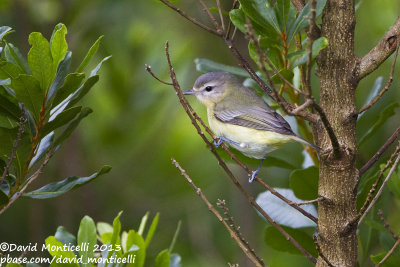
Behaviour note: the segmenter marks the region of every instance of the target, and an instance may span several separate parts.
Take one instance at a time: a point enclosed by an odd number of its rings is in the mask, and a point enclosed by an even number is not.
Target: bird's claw
[[[219,137],[217,142],[216,138],[213,142],[215,147],[218,148],[219,148],[219,147],[223,142],[222,138]]]
[[[258,175],[259,170],[255,170],[257,171],[252,171],[251,177],[249,179],[249,183],[252,183],[256,177],[257,173]],[[249,175],[250,177],[250,174]]]

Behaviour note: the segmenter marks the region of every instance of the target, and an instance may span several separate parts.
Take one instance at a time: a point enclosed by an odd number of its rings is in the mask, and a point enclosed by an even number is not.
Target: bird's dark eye
[[[213,87],[212,86],[208,86],[204,89],[208,92],[212,91]]]

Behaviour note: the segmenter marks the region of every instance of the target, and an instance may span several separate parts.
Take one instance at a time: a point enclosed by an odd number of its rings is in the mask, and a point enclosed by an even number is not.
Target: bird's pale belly
[[[227,123],[223,123],[212,117],[211,119],[209,116],[209,123],[210,127],[214,132],[217,136],[221,136],[229,139],[235,142],[240,144],[240,146],[235,144],[227,143],[232,147],[240,151],[245,155],[249,157],[260,159],[264,158],[268,153],[278,148],[282,145],[292,141],[291,136],[287,135],[280,134],[275,132],[259,130]]]

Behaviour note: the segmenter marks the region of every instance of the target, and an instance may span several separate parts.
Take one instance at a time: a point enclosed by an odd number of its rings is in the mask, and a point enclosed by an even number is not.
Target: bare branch
[[[316,259],[309,253],[279,225],[275,223],[273,219],[257,204],[253,197],[248,194],[241,185],[226,164],[221,158],[216,151],[213,145],[205,136],[199,125],[197,124],[196,120],[188,107],[188,102],[184,97],[181,89],[176,77],[176,75],[172,66],[169,53],[169,46],[167,41],[165,48],[166,55],[168,63],[170,70],[170,76],[175,90],[182,105],[192,122],[196,129],[198,133],[216,158],[219,164],[224,170],[227,174],[230,179],[249,202],[266,220],[270,223],[288,240],[313,263],[316,263]]]
[[[395,243],[388,253],[385,256],[376,266],[379,267],[393,254],[395,250],[400,244],[400,238],[398,237]]]
[[[145,68],[147,72],[150,72],[148,73],[152,75],[151,76],[160,82],[167,85],[171,85],[171,86],[174,84],[167,82],[166,82],[157,77],[152,71],[151,68],[151,66],[150,66],[146,64],[145,63]]]
[[[395,51],[398,39],[400,35],[400,17],[398,17],[396,21],[392,27],[387,31],[383,37],[375,47],[362,58],[359,60],[359,65],[355,67],[359,69],[354,72],[358,75],[358,80],[360,80],[375,70]]]
[[[395,240],[398,238],[394,233],[390,226],[386,220],[384,216],[383,212],[380,208],[378,211],[378,214],[384,226],[389,232]]]
[[[262,263],[264,267],[264,263],[263,261],[255,252],[253,248],[252,249],[248,242],[243,236],[240,231],[240,227],[235,225],[235,223],[232,216],[229,212],[229,210],[226,204],[225,200],[218,200],[217,202],[217,206],[223,210],[230,227],[236,234],[251,253],[257,258],[258,262]]]
[[[359,175],[361,178],[362,174],[363,174],[376,163],[380,157],[400,135],[400,127],[398,127],[392,135],[392,136],[388,138],[386,142],[384,144],[370,160],[359,169]]]
[[[180,9],[176,7],[171,3],[167,0],[159,0],[163,3],[176,12],[188,20],[201,28],[202,28],[208,32],[209,32],[215,35],[219,36],[221,35],[218,31],[211,28],[199,22],[194,18],[188,15]]]
[[[311,200],[300,202],[295,203],[298,205],[298,206],[311,204],[316,203],[325,199],[323,197],[319,197],[316,199]]]
[[[204,2],[203,0],[198,0],[198,2],[202,5],[203,9],[207,14],[214,26],[216,28],[219,35],[222,35],[224,31],[223,31],[221,27],[218,23],[214,16],[213,16],[211,12],[207,6]]]
[[[304,0],[291,0],[292,4],[294,5],[297,10],[297,11],[301,11],[304,7],[305,3],[304,5]]]
[[[197,187],[189,176],[186,172],[174,158],[170,159],[175,166],[180,172],[182,176],[187,180],[190,185],[196,192],[207,206],[210,211],[214,214],[223,225],[227,229],[231,236],[239,246],[248,258],[257,266],[265,266],[264,262],[258,257],[253,254],[254,250],[249,250],[247,241],[247,246],[241,239],[238,235],[227,223],[220,214],[208,200],[202,192],[200,188]]]
[[[220,0],[216,0],[216,2],[220,18],[222,30],[225,32],[225,23],[223,17],[222,10],[220,2]]]
[[[0,211],[0,215],[12,205],[26,190],[29,185],[35,180],[36,180],[41,173],[42,173],[43,169],[47,164],[53,154],[53,145],[55,144],[52,144],[49,150],[46,154],[46,155],[45,159],[41,165],[34,174],[33,174],[22,188],[22,189],[15,193],[7,204],[7,205],[3,207]]]
[[[393,81],[393,77],[396,63],[397,59],[400,42],[398,41],[397,43],[395,52],[394,57],[391,68],[390,76],[385,86],[373,100],[365,106],[358,111],[358,115],[362,113],[374,105],[388,90],[391,85]],[[399,39],[397,40],[400,40],[400,36]]]
[[[368,207],[362,215],[358,223],[358,227],[360,226],[368,213],[375,204],[378,199],[382,193],[384,188],[392,175],[397,167],[398,164],[400,159],[400,152],[399,154],[400,148],[400,143],[396,150],[395,154],[397,154],[397,157],[388,174],[377,193],[371,202]]]
[[[224,36],[225,39],[229,39],[230,30],[232,25],[232,23],[230,19],[229,20],[227,30],[225,34],[225,38]],[[236,5],[238,2],[238,0],[234,0],[232,6],[231,10],[235,9]],[[236,31],[236,27],[235,27],[232,38],[230,39],[234,39],[234,35]]]
[[[25,109],[24,104],[21,104],[21,115],[19,121],[18,128],[18,132],[15,140],[14,141],[12,151],[6,166],[5,167],[2,175],[0,179],[0,186],[4,181],[6,176],[16,155],[16,152],[18,148],[22,135],[24,131],[24,126],[26,121],[25,114]]]

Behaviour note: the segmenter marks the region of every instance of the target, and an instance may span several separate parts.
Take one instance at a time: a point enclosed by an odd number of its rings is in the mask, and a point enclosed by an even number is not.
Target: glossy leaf
[[[364,136],[360,138],[359,147],[360,147],[374,135],[388,119],[395,115],[395,110],[400,104],[397,102],[390,104],[382,111],[381,111],[377,120],[372,126],[364,135]]]
[[[68,46],[67,42],[66,41],[65,36],[67,33],[67,29],[65,25],[60,23],[60,24],[56,25],[55,29],[50,42],[50,47],[53,64],[53,67],[54,71],[57,70],[58,65],[65,57],[67,52]]]
[[[92,263],[88,263],[88,260],[93,258],[94,256],[94,252],[95,246],[97,242],[96,229],[95,223],[94,223],[93,219],[88,216],[85,216],[81,221],[77,236],[77,245],[86,248],[84,249],[79,250],[79,254],[82,258],[82,262],[81,266],[86,266],[90,267]]]
[[[147,223],[148,218],[150,213],[148,212],[146,212],[146,213],[142,218],[137,232],[142,236],[143,236],[145,227]]]
[[[292,81],[294,74],[292,70],[288,69],[284,69],[280,71],[279,70],[279,74],[283,76],[284,78],[290,82],[291,81]],[[276,84],[280,84],[285,83],[278,74],[274,74],[271,78],[273,83]]]
[[[69,177],[61,181],[48,184],[38,189],[28,193],[25,193],[23,196],[31,198],[42,199],[51,198],[56,197],[67,192],[78,188],[95,179],[104,174],[109,172],[112,168],[106,164],[100,171],[95,173],[90,176],[86,177],[81,177],[75,176]]]
[[[70,136],[75,129],[79,124],[82,119],[89,115],[93,111],[89,108],[82,108],[81,112],[78,117],[73,120],[64,131],[63,133],[56,138],[55,145],[59,145],[60,144]]]
[[[23,103],[27,109],[31,112],[36,122],[40,121],[39,120],[39,116],[44,97],[44,92],[41,90],[39,82],[32,76],[24,74],[20,74],[17,78],[12,80],[11,87],[14,91],[18,100]]]
[[[276,1],[274,8],[276,15],[277,20],[280,27],[281,32],[285,31],[286,33],[286,25],[288,18],[290,7],[290,0],[282,0],[280,1]]]
[[[285,202],[277,197],[272,195],[270,191],[265,192],[261,193],[257,196],[256,201],[263,209],[267,214],[279,224],[287,226],[294,228],[315,227],[317,225],[308,218],[303,215],[298,211],[290,206]],[[297,198],[291,189],[275,188],[275,190],[288,199],[294,202],[302,202],[303,200]],[[315,208],[311,203],[307,205],[303,205],[302,208],[317,218],[317,212]]]
[[[35,164],[47,153],[49,148],[50,148],[52,143],[54,139],[54,133],[50,133],[42,138],[39,144],[39,146],[35,155],[32,159],[30,163],[29,168],[30,168]]]
[[[1,26],[0,29],[0,40],[1,40],[8,34],[12,32],[12,28],[7,26]]]
[[[391,177],[388,182],[388,187],[393,194],[399,199],[400,199],[400,175],[399,177],[400,172],[400,168],[398,166],[397,171],[393,172],[392,176]],[[384,175],[385,175],[386,178],[390,170],[389,169],[385,171]],[[384,166],[381,166],[381,170],[382,168]]]
[[[6,97],[0,93],[0,114],[4,115],[6,117],[11,119],[15,121],[18,121],[21,115],[21,111],[19,107],[14,103],[11,101]]]
[[[378,94],[382,86],[383,78],[383,76],[379,76],[375,81],[373,86],[366,100],[363,105],[364,106],[371,102]],[[358,116],[358,120],[359,119],[366,113],[364,112]]]
[[[79,267],[79,264],[75,261],[76,257],[74,253],[70,250],[65,250],[64,245],[53,236],[49,236],[47,239],[46,237],[45,244],[48,249],[49,254],[54,257],[61,260],[66,259],[68,259],[72,261],[69,263],[58,263],[55,259],[50,266],[55,267],[61,266],[68,267]]]
[[[83,72],[86,67],[89,63],[92,58],[97,51],[101,40],[104,36],[100,36],[91,47],[88,52],[84,59],[80,65],[77,69],[76,72]]]
[[[97,226],[97,230],[100,236],[104,234],[105,233],[111,233],[113,232],[113,228],[112,225],[109,224],[104,222],[98,222],[96,228]]]
[[[120,234],[121,229],[120,216],[122,215],[122,211],[121,210],[113,221],[113,230],[111,239],[110,244],[110,245],[114,247],[117,242],[118,239]]]
[[[64,226],[59,226],[56,231],[55,235],[54,235],[57,240],[66,245],[75,245],[76,243],[76,237],[72,234],[67,231]]]
[[[99,80],[99,78],[98,74],[87,79],[83,85],[72,95],[68,104],[69,107],[72,106],[81,100]]]
[[[59,63],[57,70],[56,76],[55,78],[50,86],[46,101],[47,104],[54,96],[63,84],[68,73],[69,68],[71,63],[71,57],[72,53],[71,52],[67,52],[64,59]]]
[[[24,57],[22,55],[17,47],[10,43],[6,43],[6,45],[4,49],[4,54],[6,59],[11,62],[18,66],[23,70],[24,70],[24,74],[31,74],[28,63]]]
[[[7,61],[2,58],[0,58],[0,79],[8,79],[6,78],[16,79],[18,76],[19,75],[23,73],[22,69],[18,66],[14,64],[11,62]]]
[[[305,64],[308,62],[308,51],[304,50],[300,51],[298,51],[294,53],[288,55],[288,57],[290,57],[292,62],[291,67],[293,68],[300,65]],[[328,44],[328,40],[324,37],[319,38],[313,42],[312,51],[312,60],[314,60],[321,50],[325,48]]]
[[[170,255],[167,249],[166,249],[162,251],[161,251],[157,256],[155,260],[155,267],[169,267],[170,259]]]
[[[312,166],[308,168],[295,170],[290,174],[290,187],[293,191],[296,197],[306,200],[312,200],[318,198],[318,178],[319,176],[318,171],[319,171],[317,167]]]
[[[71,94],[77,90],[81,85],[85,77],[85,74],[81,73],[71,73],[66,76],[65,81],[61,88],[58,89],[52,103],[52,107],[54,108],[64,100]]]
[[[288,240],[275,228],[272,226],[268,226],[264,233],[264,241],[266,245],[276,250],[293,254],[302,255],[302,253]],[[294,229],[287,227],[283,226],[282,228],[291,236],[305,249],[312,255],[315,257],[317,256],[317,252],[315,246],[314,240],[313,240],[312,236],[305,231],[300,229]]]
[[[131,229],[128,233],[127,244],[127,248],[131,248],[133,247],[135,252],[134,252],[136,256],[135,261],[132,265],[132,266],[137,267],[142,267],[144,264],[146,253],[145,241],[144,241],[143,237],[136,232],[132,230]],[[140,249],[136,249],[135,246],[139,248]]]
[[[204,73],[211,72],[228,72],[235,75],[243,77],[250,77],[248,73],[244,70],[240,68],[222,64],[218,63],[215,62],[207,59],[198,58],[194,60],[196,65],[196,70]]]
[[[279,33],[281,32],[273,7],[268,0],[267,1],[263,0],[239,0],[242,8],[245,14],[261,26],[271,32],[271,27],[275,31]]]
[[[242,9],[234,9],[229,12],[229,15],[232,22],[242,33],[246,33],[247,29],[245,25],[246,25],[247,21],[246,23],[245,15]],[[253,20],[249,18],[251,22],[253,28],[256,35],[259,35],[263,37],[269,37],[272,39],[277,37],[277,33],[276,32],[272,27],[264,28],[258,24],[258,23]]]
[[[65,125],[71,121],[80,113],[82,108],[81,106],[76,106],[78,107],[73,107],[62,112],[56,117],[55,118],[44,125],[41,132],[42,136],[45,136],[56,129]]]
[[[53,62],[51,53],[49,43],[42,35],[42,33],[34,32],[29,35],[29,44],[32,46],[28,54],[28,63],[34,77],[39,81],[40,87],[43,92],[47,92],[51,83],[55,76],[55,69],[53,69]]]

